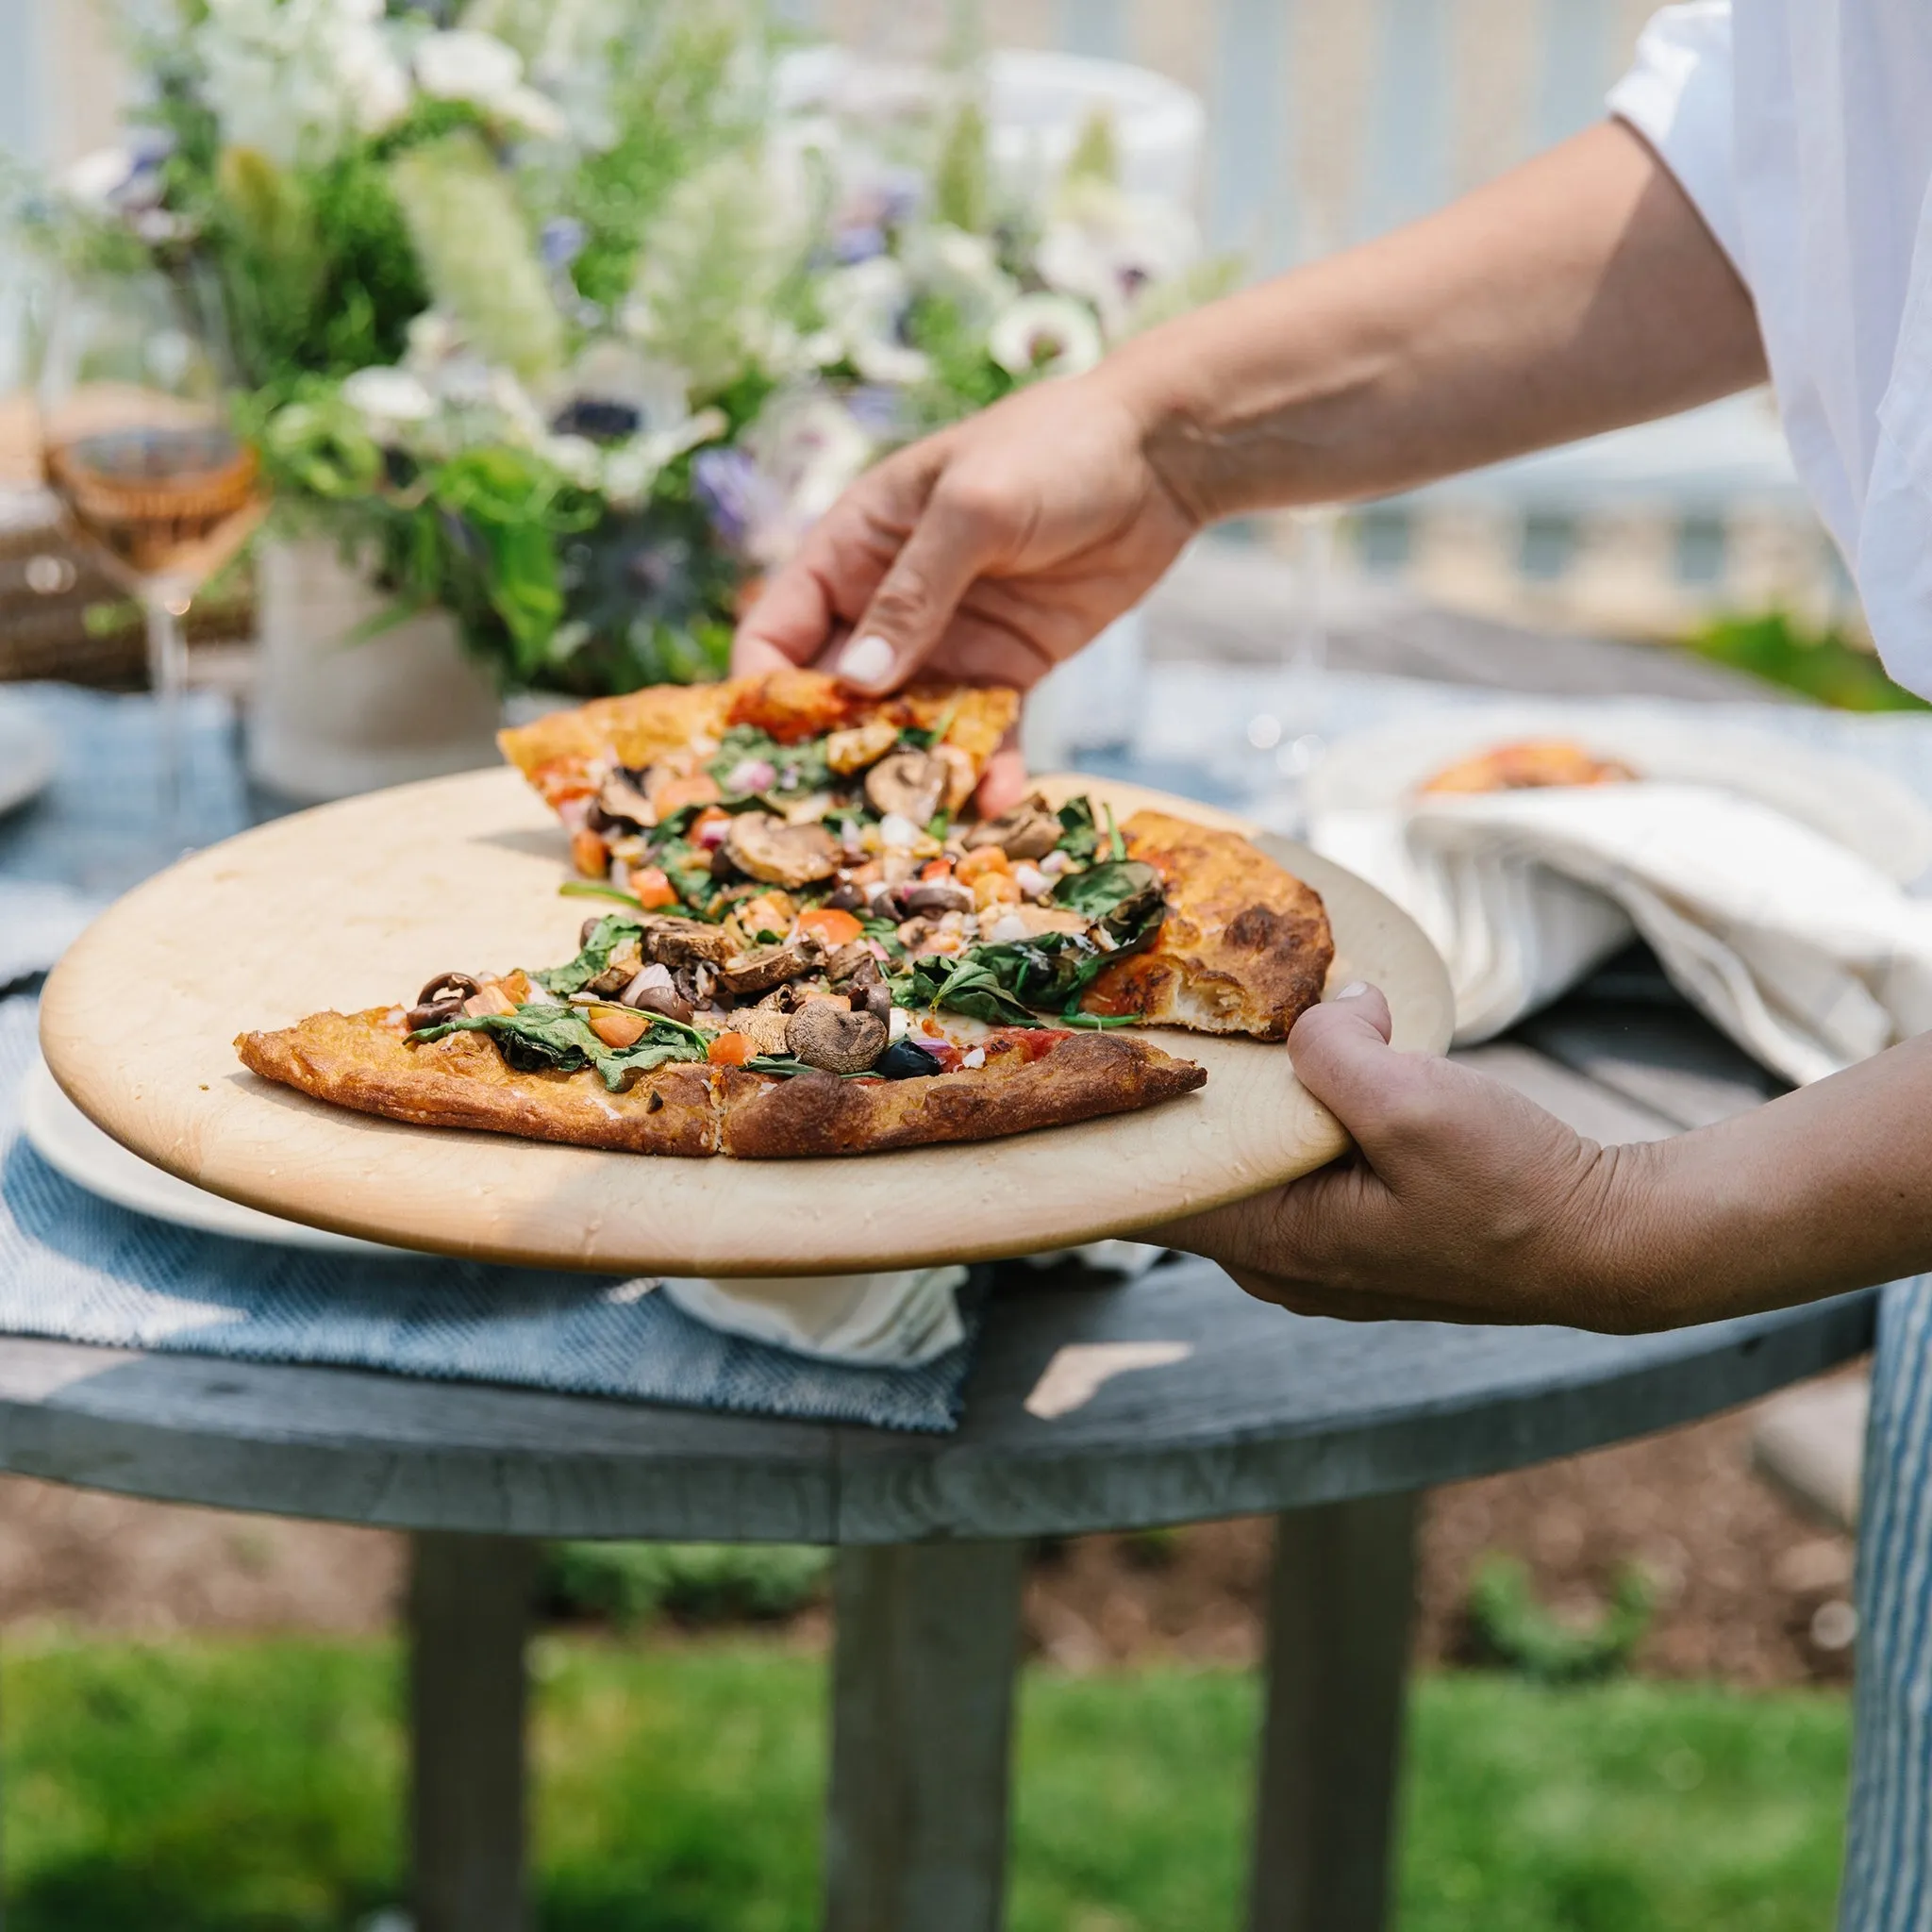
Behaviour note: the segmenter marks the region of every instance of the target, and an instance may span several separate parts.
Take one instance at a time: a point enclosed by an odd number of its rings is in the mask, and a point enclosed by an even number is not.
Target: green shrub
[[[1610,1604],[1597,1620],[1586,1625],[1556,1615],[1538,1601],[1527,1566],[1513,1557],[1491,1556],[1480,1564],[1467,1594],[1466,1614],[1469,1632],[1480,1660],[1501,1665],[1541,1683],[1573,1683],[1607,1677],[1625,1668],[1648,1626],[1652,1608],[1652,1591],[1643,1571],[1626,1564],[1613,1579]]]
[[[1927,709],[1924,701],[1892,682],[1874,654],[1838,629],[1809,630],[1786,611],[1772,611],[1760,615],[1721,619],[1685,640],[1687,647],[1698,655],[1794,691],[1833,708],[1857,711]]]
[[[546,1606],[559,1614],[604,1618],[625,1627],[662,1614],[687,1624],[710,1624],[738,1621],[775,1621],[795,1613],[823,1595],[830,1553],[817,1547],[786,1545],[675,1544],[587,1541],[552,1544],[545,1558],[542,1594]]]

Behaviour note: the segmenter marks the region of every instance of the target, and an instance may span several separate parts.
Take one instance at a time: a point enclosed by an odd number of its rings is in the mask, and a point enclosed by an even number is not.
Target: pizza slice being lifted
[[[643,1151],[765,1157],[859,1152],[996,1136],[1144,1107],[1201,1086],[1204,1070],[1117,1029],[1155,1024],[1279,1041],[1321,992],[1334,949],[1320,897],[1241,837],[1153,811],[1115,822],[1080,796],[1055,808],[1037,794],[994,821],[970,817],[972,793],[1019,708],[1013,691],[928,688],[881,701],[856,700],[822,675],[795,672],[602,701],[503,735],[506,752],[564,820],[580,877],[564,889],[613,902],[585,925],[577,958],[543,973],[447,977],[425,986],[414,1005],[353,1016],[326,1014],[236,1042],[253,1070],[334,1102],[402,1119]]]

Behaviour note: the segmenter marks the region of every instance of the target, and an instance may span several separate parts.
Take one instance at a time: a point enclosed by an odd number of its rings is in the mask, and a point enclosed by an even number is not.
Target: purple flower
[[[850,264],[869,259],[884,254],[887,248],[886,237],[881,228],[874,224],[855,224],[842,226],[835,234],[832,246],[834,258],[841,263]]]
[[[903,391],[883,384],[860,384],[847,391],[843,399],[850,414],[872,438],[880,442],[891,442],[905,436],[908,429]]]
[[[692,459],[691,471],[692,493],[722,541],[731,548],[742,547],[753,525],[766,511],[769,487],[750,455],[743,449],[713,446],[699,450]]]
[[[584,223],[573,217],[559,216],[545,222],[540,234],[540,249],[542,262],[553,271],[559,271],[569,266],[582,251],[588,238]]]

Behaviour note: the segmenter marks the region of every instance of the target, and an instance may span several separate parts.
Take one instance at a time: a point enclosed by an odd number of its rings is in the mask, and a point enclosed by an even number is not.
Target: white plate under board
[[[389,1258],[423,1258],[420,1255],[276,1217],[201,1190],[155,1167],[118,1143],[88,1119],[65,1095],[44,1064],[36,1058],[20,1089],[21,1131],[36,1152],[69,1181],[111,1203],[156,1219],[206,1233],[333,1254]]]
[[[37,794],[52,777],[58,762],[58,745],[52,732],[24,703],[0,696],[0,816],[11,811]]]
[[[1339,737],[1308,778],[1309,812],[1392,808],[1443,767],[1517,739],[1549,737],[1573,741],[1596,755],[1624,761],[1642,777],[1723,789],[1759,801],[1846,846],[1904,885],[1913,883],[1932,868],[1932,811],[1898,780],[1852,759],[1752,726],[1695,718],[1624,714],[1558,701],[1523,699],[1474,705],[1386,723]]]

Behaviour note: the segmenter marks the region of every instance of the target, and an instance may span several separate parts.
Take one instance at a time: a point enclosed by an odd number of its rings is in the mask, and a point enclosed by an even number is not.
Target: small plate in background
[[[341,1255],[391,1258],[415,1257],[413,1251],[390,1247],[287,1220],[225,1199],[175,1177],[125,1149],[89,1120],[66,1096],[43,1063],[37,1059],[29,1068],[19,1091],[23,1136],[38,1154],[68,1180],[110,1203],[164,1222],[210,1234]]]

